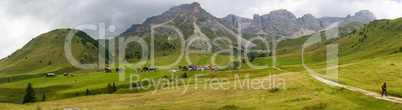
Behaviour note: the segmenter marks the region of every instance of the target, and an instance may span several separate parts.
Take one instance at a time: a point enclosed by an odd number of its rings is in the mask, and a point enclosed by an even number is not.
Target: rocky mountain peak
[[[132,32],[135,32],[147,30],[151,24],[159,24],[167,22],[170,20],[177,18],[182,19],[188,19],[193,22],[197,19],[202,16],[208,16],[206,17],[212,16],[203,9],[201,7],[199,3],[197,2],[192,2],[194,3],[187,4],[183,4],[178,6],[174,6],[169,9],[168,11],[164,12],[160,15],[149,17],[141,24],[136,24],[132,25],[129,29],[122,33],[121,35]]]
[[[349,15],[345,17],[325,17],[317,18],[311,14],[306,14],[299,18],[298,18],[291,12],[285,9],[281,9],[272,11],[268,14],[261,15],[255,14],[252,19],[240,17],[233,14],[230,14],[225,17],[221,18],[217,18],[212,15],[200,7],[200,3],[194,2],[189,4],[183,4],[178,6],[174,6],[167,11],[159,15],[147,18],[146,21],[139,25],[137,24],[134,25],[125,32],[123,34],[131,32],[140,32],[149,28],[150,24],[159,24],[169,22],[182,22],[188,20],[193,23],[201,27],[214,28],[212,27],[216,26],[217,21],[225,27],[231,29],[236,29],[240,27],[238,25],[241,21],[242,31],[243,33],[252,34],[265,34],[271,36],[283,36],[298,37],[309,34],[319,31],[332,24],[338,22],[339,26],[343,26],[349,23],[353,22],[368,23],[376,19],[374,14],[368,10],[361,10],[353,15],[354,16]]]
[[[222,20],[226,21],[228,21],[222,24],[226,26],[226,27],[233,28],[238,28],[238,23],[241,22],[239,23],[244,23],[251,22],[252,20],[252,19],[240,17],[236,15],[232,14],[231,14],[227,15],[228,16],[222,18]]]
[[[311,14],[310,13],[303,15],[302,18],[303,19],[316,18]]]
[[[348,15],[345,19],[343,23],[340,25],[345,25],[352,22],[368,23],[371,21],[375,20],[376,18],[375,16],[371,11],[367,10],[359,10],[361,11],[354,13],[356,14],[352,16]]]
[[[198,2],[194,2],[190,4],[189,3],[189,7],[191,7],[201,9],[201,7],[199,3]]]
[[[272,17],[283,17],[289,19],[295,19],[296,17],[293,13],[285,9],[278,9],[280,10],[275,10],[270,12],[268,15]]]
[[[375,16],[371,11],[367,10],[361,10],[358,12],[356,12],[354,16],[370,16],[375,18]]]
[[[169,9],[167,12],[178,12],[185,11],[189,12],[192,11],[197,12],[202,9],[199,3],[198,2],[194,2],[190,4],[184,4],[177,6],[175,6]]]

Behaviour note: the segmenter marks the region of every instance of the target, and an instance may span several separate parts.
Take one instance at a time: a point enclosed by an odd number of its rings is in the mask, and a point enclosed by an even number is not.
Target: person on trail
[[[387,89],[385,81],[383,85],[382,84],[382,88],[383,92],[382,90],[382,97],[385,91],[386,97],[387,95]]]

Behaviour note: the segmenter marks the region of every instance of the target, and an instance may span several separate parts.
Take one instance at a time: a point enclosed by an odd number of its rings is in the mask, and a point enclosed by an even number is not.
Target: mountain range
[[[317,18],[310,14],[303,15],[302,17],[297,18],[293,13],[283,9],[276,10],[272,11],[268,14],[261,15],[255,14],[252,19],[248,18],[240,17],[236,15],[230,14],[225,17],[221,18],[217,18],[201,8],[200,4],[196,2],[189,4],[184,4],[170,8],[169,10],[159,15],[147,18],[142,24],[134,24],[128,29],[120,35],[135,32],[143,32],[150,29],[150,24],[160,24],[165,23],[172,20],[181,19],[185,19],[195,23],[200,27],[206,27],[210,28],[214,31],[216,31],[215,27],[216,28],[222,25],[227,29],[232,30],[236,30],[239,28],[238,24],[241,23],[241,32],[248,34],[257,34],[269,36],[280,36],[284,37],[295,38],[300,37],[304,35],[308,35],[322,30],[336,22],[339,24],[335,27],[343,26],[353,22],[368,23],[376,19],[375,15],[368,10],[363,10],[356,12],[353,16],[349,15],[345,17],[325,17]]]
[[[297,53],[301,44],[307,38],[301,36],[319,32],[335,22],[339,22],[341,33],[345,36],[363,27],[363,24],[369,23],[376,18],[370,11],[365,10],[357,12],[356,15],[344,17],[326,17],[316,18],[310,14],[305,15],[301,18],[297,18],[291,12],[284,10],[277,10],[263,16],[255,15],[253,19],[240,17],[232,14],[222,18],[215,17],[202,8],[199,3],[194,3],[175,6],[160,15],[147,18],[142,24],[135,24],[119,36],[109,40],[105,40],[107,43],[106,48],[113,44],[109,44],[111,40],[118,41],[117,37],[129,37],[133,35],[143,38],[147,45],[154,45],[156,53],[155,58],[173,55],[180,54],[180,50],[183,46],[178,34],[170,29],[165,29],[161,28],[155,29],[155,41],[151,43],[151,24],[165,24],[175,26],[182,32],[184,39],[184,43],[190,45],[189,49],[207,49],[213,51],[217,51],[222,49],[226,49],[230,46],[234,46],[234,51],[241,51],[245,48],[254,48],[263,49],[264,45],[262,42],[254,41],[247,43],[252,38],[264,39],[274,36],[287,36],[293,39],[287,43],[279,44],[281,48],[286,49],[290,52],[292,47]],[[88,36],[85,32],[81,31],[74,36],[73,41],[65,41],[65,36],[73,29],[56,29],[45,33],[33,39],[26,45],[9,56],[0,60],[0,74],[5,75],[16,75],[24,73],[36,74],[40,73],[62,71],[74,71],[77,69],[70,65],[65,56],[63,44],[66,42],[72,42],[74,48],[73,53],[74,58],[84,64],[89,63],[97,62],[98,54],[97,55],[99,45],[96,40]],[[126,48],[126,53],[125,58],[129,61],[138,61],[142,55],[149,55],[148,53],[143,54],[138,43],[130,43]],[[241,22],[241,37],[239,40],[237,34],[238,22]],[[109,48],[107,49],[116,52],[120,49],[116,43],[115,50]],[[357,34],[362,36],[368,29]],[[379,31],[374,29],[370,29],[370,32]],[[226,37],[227,39],[222,39],[219,37]],[[299,43],[291,43],[292,40]],[[212,45],[212,47],[208,47],[208,43]],[[356,44],[361,42],[355,42],[351,44]],[[352,52],[356,50],[348,50]]]

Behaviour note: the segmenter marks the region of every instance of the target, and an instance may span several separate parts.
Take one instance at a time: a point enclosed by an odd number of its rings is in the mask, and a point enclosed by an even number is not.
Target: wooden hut
[[[141,68],[139,67],[137,67],[135,71],[137,72],[141,72]]]
[[[149,68],[148,67],[144,67],[143,70],[143,72],[149,72]]]
[[[103,69],[104,72],[109,73],[113,70],[112,69],[107,67]]]
[[[55,74],[53,73],[46,73],[46,78],[53,77],[55,77]]]

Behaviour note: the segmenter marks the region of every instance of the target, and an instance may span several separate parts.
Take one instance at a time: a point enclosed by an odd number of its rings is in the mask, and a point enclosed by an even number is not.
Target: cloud
[[[107,28],[110,24],[116,27],[116,32],[107,32],[105,36],[112,37],[118,35],[123,32],[133,24],[142,23],[148,17],[158,15],[174,6],[195,1],[183,0],[121,0],[117,1],[103,0],[57,0],[2,0],[0,3],[0,21],[1,25],[0,30],[2,40],[0,42],[0,57],[3,58],[20,48],[33,38],[41,34],[57,28],[72,28],[78,25],[85,24],[93,24],[97,25],[101,22],[105,23]],[[271,10],[286,9],[292,12],[299,17],[305,14],[310,13],[316,17],[329,16],[336,16],[343,17],[349,14],[353,14],[358,11],[363,9],[367,9],[371,11],[379,18],[385,18],[392,19],[402,17],[402,13],[398,12],[402,9],[402,4],[397,0],[327,0],[323,1],[311,0],[197,0],[205,10],[217,17],[223,17],[229,14],[233,14],[249,18],[253,18],[253,14],[268,14]],[[98,38],[97,31],[84,30],[94,38]]]

